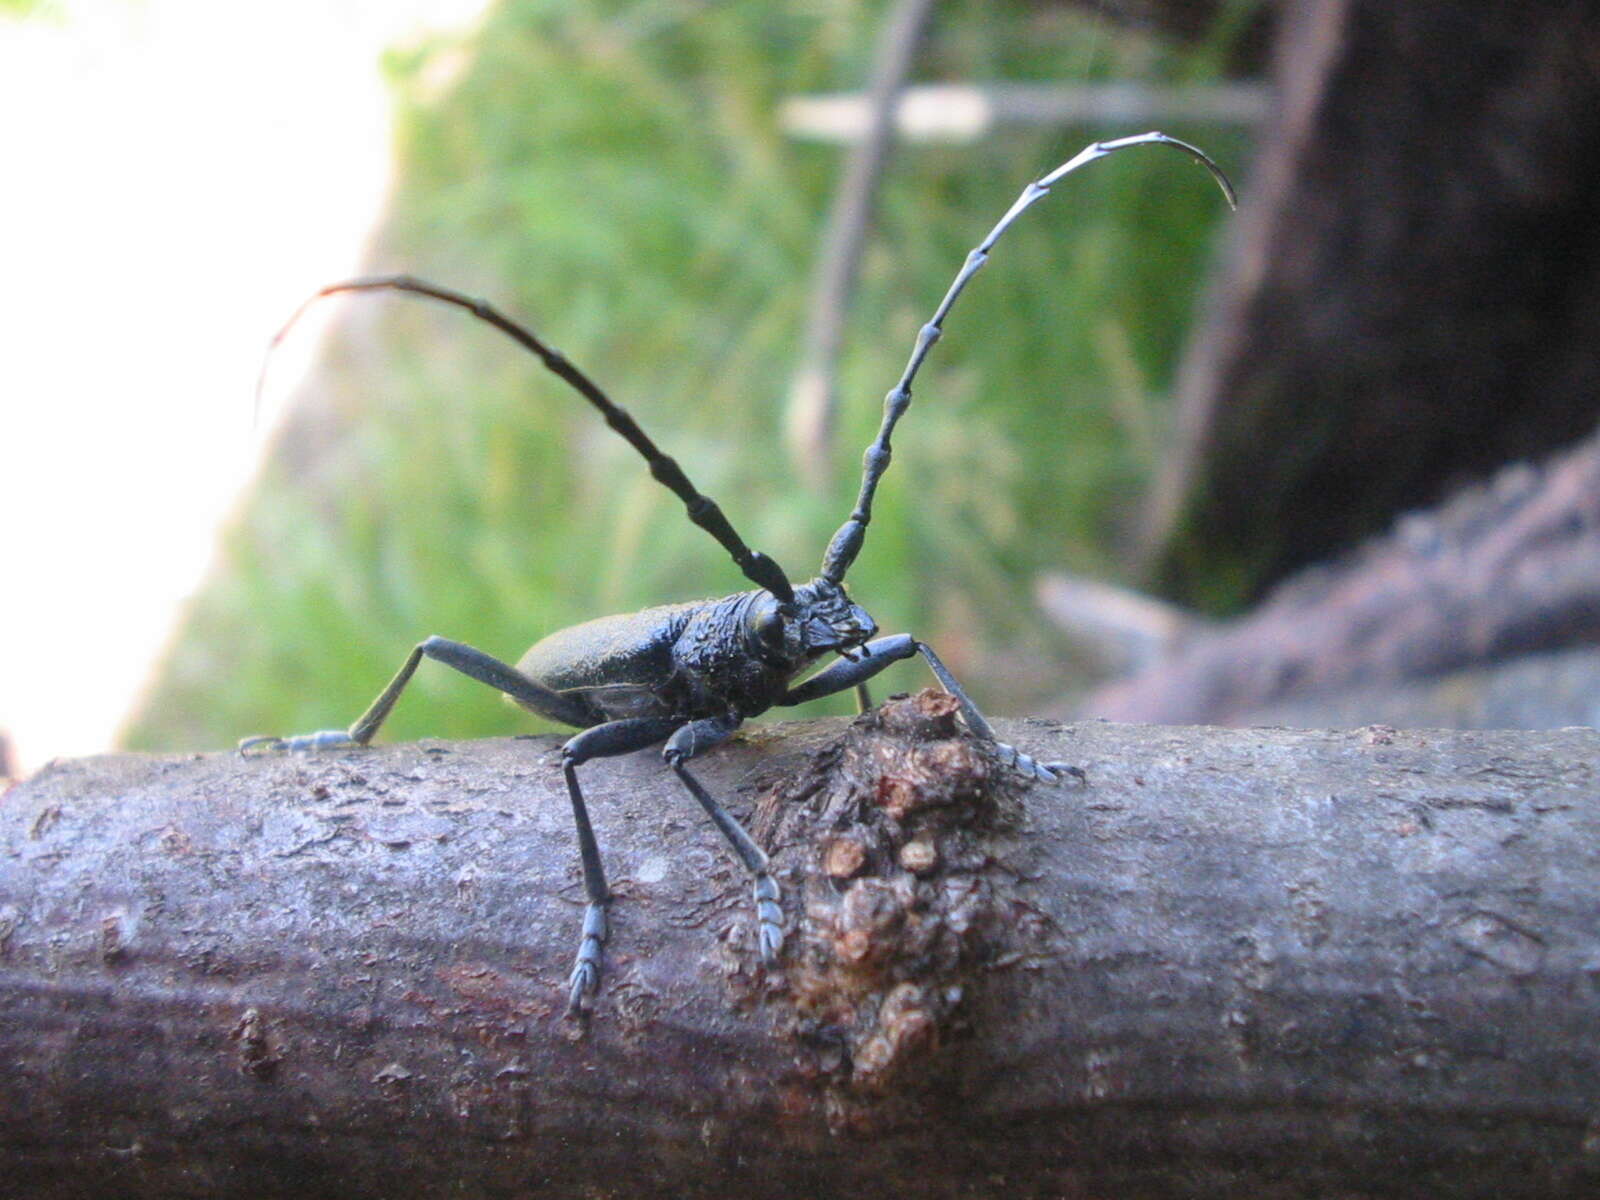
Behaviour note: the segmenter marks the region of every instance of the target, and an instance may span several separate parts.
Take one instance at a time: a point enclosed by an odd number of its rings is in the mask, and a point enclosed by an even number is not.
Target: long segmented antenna
[[[912,383],[930,349],[942,334],[944,320],[971,278],[981,269],[996,242],[1025,210],[1048,193],[1055,183],[1078,168],[1117,151],[1141,145],[1168,145],[1185,152],[1207,169],[1219,185],[1231,207],[1236,207],[1236,196],[1230,181],[1217,164],[1198,148],[1158,131],[1093,144],[1043,177],[1029,184],[984,240],[970,252],[934,315],[921,329],[907,365],[897,385],[885,396],[883,420],[876,438],[864,454],[863,479],[855,507],[828,545],[821,569],[822,578],[840,584],[862,547],[876,489],[891,460],[891,436],[896,425],[910,405]]]
[[[794,600],[793,588],[779,565],[767,555],[750,549],[735,531],[716,502],[697,491],[676,461],[658,448],[624,409],[614,403],[591,379],[556,350],[546,345],[536,335],[482,300],[405,275],[358,278],[327,285],[303,302],[270,342],[268,357],[310,306],[328,296],[344,292],[391,290],[416,294],[459,307],[502,332],[538,357],[544,365],[597,408],[608,424],[644,457],[653,476],[683,501],[690,519],[713,536],[729,553],[748,579],[786,604]],[[258,400],[266,369],[265,363],[257,387]]]

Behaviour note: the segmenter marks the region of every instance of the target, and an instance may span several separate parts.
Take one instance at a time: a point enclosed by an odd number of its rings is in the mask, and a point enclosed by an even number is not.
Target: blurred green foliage
[[[15,18],[52,19],[59,16],[59,5],[50,0],[0,0],[0,18]]]
[[[882,8],[845,3],[703,5],[513,2],[499,5],[478,34],[392,54],[389,67],[400,118],[399,187],[371,262],[492,297],[585,367],[725,509],[743,536],[805,579],[848,510],[885,391],[963,257],[1029,180],[1095,139],[1139,131],[1122,127],[1001,133],[977,145],[901,146],[889,167],[863,266],[840,377],[844,405],[831,485],[812,495],[786,460],[781,428],[821,225],[842,162],[839,149],[786,141],[775,120],[783,96],[863,85]],[[584,403],[502,336],[459,313],[410,298],[356,298],[185,622],[126,740],[133,747],[221,748],[244,734],[298,732],[346,724],[362,711],[417,639],[440,632],[514,661],[539,635],[587,617],[747,587],[736,569]],[[1010,232],[957,308],[919,381],[851,588],[887,631],[913,630],[937,646],[984,702],[1005,713],[1063,690],[1057,649],[1031,606],[1031,577],[1051,565],[1117,576],[1118,530],[1137,501],[1166,417],[1161,397],[1192,314],[1223,207],[1204,172],[1170,152],[1134,151],[1076,174]],[[918,80],[1203,79],[1225,47],[1180,51],[1073,13],[978,1],[943,5],[918,67]],[[424,664],[382,736],[477,736],[534,729],[532,720],[451,671]],[[1244,157],[1242,132],[1170,121],[1166,131],[1199,143],[1236,173]],[[923,686],[924,672],[908,665],[888,674],[878,692]]]

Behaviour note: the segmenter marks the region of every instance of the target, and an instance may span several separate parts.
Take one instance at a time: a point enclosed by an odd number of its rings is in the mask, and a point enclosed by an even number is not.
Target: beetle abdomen
[[[632,685],[652,689],[666,685],[673,673],[672,646],[684,624],[703,602],[688,602],[599,618],[551,633],[532,646],[518,662],[518,670],[555,691],[576,691],[618,685]]]

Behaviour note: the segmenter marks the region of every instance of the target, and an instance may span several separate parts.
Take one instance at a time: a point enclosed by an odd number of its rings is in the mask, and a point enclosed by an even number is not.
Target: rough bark
[[[1212,611],[1253,600],[1277,579],[1375,533],[1406,508],[1433,503],[1461,482],[1570,443],[1593,427],[1600,375],[1600,58],[1600,8],[1562,0],[1479,6],[1447,0],[1297,0],[1283,6],[1276,53],[1277,119],[1266,132],[1233,229],[1232,246],[1178,378],[1180,442],[1156,486],[1148,538],[1151,582],[1163,595]]]
[[[930,692],[862,719],[753,730],[703,759],[702,779],[747,815],[775,857],[791,929],[779,971],[753,965],[747,881],[651,753],[585,769],[616,898],[608,971],[586,1026],[560,1017],[582,902],[553,738],[405,745],[309,758],[113,757],[57,764],[0,800],[0,1146],[8,1196],[1039,1196],[1579,1196],[1600,1187],[1600,835],[1595,734],[1320,733],[1007,723],[1001,729],[1029,751],[1081,764],[1087,783],[1022,789],[956,730],[946,698]]]

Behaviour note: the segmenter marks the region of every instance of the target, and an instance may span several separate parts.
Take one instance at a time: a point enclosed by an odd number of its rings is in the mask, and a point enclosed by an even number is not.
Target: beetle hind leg
[[[241,755],[250,756],[279,752],[308,752],[359,747],[369,744],[391,712],[424,657],[436,661],[508,695],[522,705],[546,717],[570,725],[584,726],[592,719],[584,708],[515,668],[474,647],[434,635],[415,645],[391,681],[361,716],[347,730],[327,730],[287,737],[260,736],[244,738],[236,747]]]

